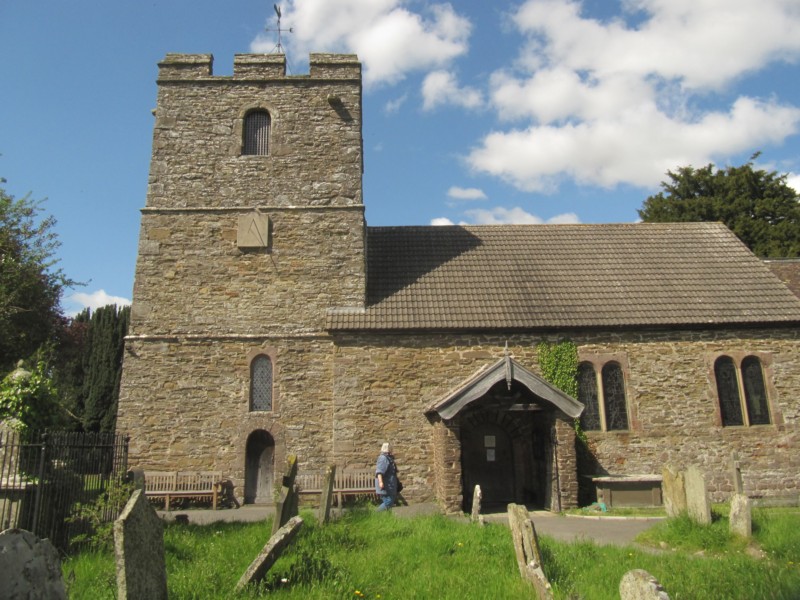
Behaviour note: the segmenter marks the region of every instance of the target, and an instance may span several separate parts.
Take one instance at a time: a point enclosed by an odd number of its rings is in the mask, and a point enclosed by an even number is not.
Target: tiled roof
[[[336,308],[328,311],[328,328],[335,330],[477,330],[636,326],[668,326],[718,324],[800,323],[800,300],[721,223],[652,224],[648,223],[587,225],[524,225],[417,227],[370,227],[367,234],[368,287],[366,308]]]
[[[772,272],[796,295],[800,298],[800,259],[794,258],[792,259],[764,259],[765,263]]]

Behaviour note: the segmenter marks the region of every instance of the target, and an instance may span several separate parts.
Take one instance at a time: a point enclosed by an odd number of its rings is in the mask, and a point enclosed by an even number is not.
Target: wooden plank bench
[[[209,498],[212,502],[213,509],[217,509],[219,497],[222,489],[222,472],[167,472],[145,471],[145,493],[147,497],[164,498],[165,510],[170,511],[170,501],[174,498]]]
[[[334,483],[333,493],[336,495],[338,504],[341,508],[344,496],[369,495],[375,495],[375,474],[374,469],[347,469],[341,470],[337,468]],[[324,481],[324,472],[317,473],[299,473],[296,478],[299,494],[304,495],[321,494]]]

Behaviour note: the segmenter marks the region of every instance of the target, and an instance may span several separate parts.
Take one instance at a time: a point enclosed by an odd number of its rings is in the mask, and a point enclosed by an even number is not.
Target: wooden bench
[[[165,472],[145,471],[145,493],[148,498],[164,498],[165,510],[170,511],[170,501],[174,498],[211,498],[213,509],[217,509],[218,501],[222,488],[222,472]]]
[[[375,474],[374,469],[351,469],[341,470],[337,469],[334,481],[333,493],[336,495],[338,504],[341,508],[344,496],[375,495]],[[324,472],[318,473],[301,473],[297,475],[296,482],[300,495],[306,495],[321,494],[324,481]]]

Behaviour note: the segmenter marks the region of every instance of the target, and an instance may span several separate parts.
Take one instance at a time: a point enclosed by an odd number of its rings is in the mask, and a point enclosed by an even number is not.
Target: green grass
[[[170,524],[164,533],[170,599],[242,598],[317,599],[341,598],[400,599],[502,599],[531,598],[531,591],[519,576],[509,531],[501,524],[489,524],[483,528],[440,516],[427,516],[409,520],[358,509],[323,528],[316,525],[312,514],[304,513],[305,525],[291,548],[271,570],[265,583],[236,596],[233,591],[238,579],[269,538],[270,523],[197,526]],[[619,582],[624,572],[638,567],[651,572],[665,587],[673,600],[693,598],[736,599],[770,598],[783,599],[797,598],[800,584],[800,511],[765,509],[754,511],[755,535],[768,557],[758,561],[744,552],[744,542],[722,535],[728,522],[721,518],[708,529],[677,521],[658,526],[650,542],[689,538],[692,543],[675,545],[676,550],[653,551],[598,545],[587,542],[563,544],[541,535],[544,565],[558,599],[617,600]],[[69,597],[78,599],[115,598],[113,557],[109,554],[87,552],[64,562],[63,570],[68,579],[73,574]],[[707,553],[702,558],[695,553],[702,548]]]

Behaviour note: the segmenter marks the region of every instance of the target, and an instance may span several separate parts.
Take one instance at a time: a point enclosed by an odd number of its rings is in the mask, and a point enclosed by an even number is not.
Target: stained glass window
[[[259,355],[253,359],[251,366],[250,407],[251,411],[268,411],[272,410],[272,401],[273,371],[271,359],[265,355]]]
[[[598,392],[596,376],[594,367],[591,363],[586,362],[579,364],[578,371],[578,400],[586,406],[581,416],[580,421],[582,429],[589,431],[601,429],[600,417],[598,401]]]
[[[628,429],[628,422],[623,373],[620,364],[615,362],[608,362],[601,371],[605,406],[606,426],[607,430],[624,430]]]
[[[733,360],[727,356],[721,356],[716,361],[714,367],[719,402],[723,426],[737,426],[744,425],[736,370]]]
[[[243,154],[248,155],[267,155],[269,150],[270,116],[268,112],[263,110],[258,110],[247,113],[244,122],[244,127]]]
[[[744,392],[749,423],[750,425],[767,424],[771,423],[768,409],[766,392],[762,368],[760,360],[754,356],[748,356],[742,362],[742,376],[744,387]]]

